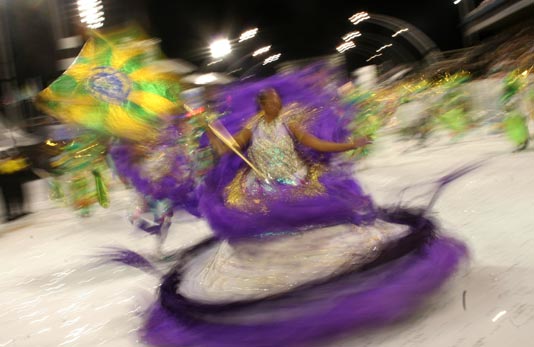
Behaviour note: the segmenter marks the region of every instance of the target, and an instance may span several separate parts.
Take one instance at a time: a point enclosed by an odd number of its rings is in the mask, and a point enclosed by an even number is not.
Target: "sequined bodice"
[[[293,140],[284,122],[279,119],[269,122],[267,122],[261,119],[253,130],[252,141],[248,151],[248,155],[250,159],[256,167],[270,178],[282,183],[289,184],[298,184],[298,180],[305,176],[307,171],[305,165],[296,152]]]

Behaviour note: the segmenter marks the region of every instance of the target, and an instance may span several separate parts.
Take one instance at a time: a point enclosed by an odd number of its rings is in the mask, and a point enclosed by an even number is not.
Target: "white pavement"
[[[446,231],[466,241],[471,248],[472,260],[456,278],[424,307],[410,318],[387,328],[372,331],[360,336],[348,336],[331,343],[329,347],[430,347],[500,347],[504,346],[523,347],[534,345],[534,223],[534,150],[512,154],[510,145],[501,137],[472,135],[455,144],[440,140],[423,149],[409,148],[413,144],[385,137],[377,145],[374,154],[360,165],[357,176],[379,204],[399,202],[402,188],[420,182],[430,182],[463,165],[486,160],[482,167],[451,184],[435,206],[434,213]],[[31,186],[33,215],[16,222],[0,226],[0,346],[111,346],[115,347],[144,345],[138,341],[136,332],[141,322],[140,313],[154,298],[159,279],[133,269],[99,264],[95,258],[106,246],[123,246],[148,254],[155,249],[155,239],[134,231],[125,218],[133,203],[133,194],[127,190],[112,194],[112,206],[109,210],[97,209],[94,217],[83,219],[48,200],[44,182],[33,182]],[[210,233],[205,223],[187,217],[174,224],[166,245],[167,250],[188,246]],[[401,197],[405,204],[424,204],[429,196],[416,197],[430,188],[422,186],[409,191]]]

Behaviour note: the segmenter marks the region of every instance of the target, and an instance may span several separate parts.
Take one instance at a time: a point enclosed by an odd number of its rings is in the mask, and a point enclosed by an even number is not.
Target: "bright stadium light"
[[[279,53],[274,55],[273,55],[269,57],[264,60],[263,65],[266,65],[273,62],[278,60],[280,58],[281,54]]]
[[[77,6],[81,24],[83,24],[88,28],[92,29],[96,29],[102,27],[105,19],[103,10],[104,8],[101,0],[77,0]]]
[[[217,59],[222,58],[227,55],[231,53],[232,50],[230,42],[228,39],[218,39],[211,44],[210,47],[211,54],[214,59]]]
[[[196,84],[201,85],[209,84],[217,80],[217,79],[215,75],[211,73],[209,73],[207,74],[201,75],[196,78],[195,81]]]
[[[376,50],[377,54],[378,53],[385,49],[393,46],[393,44],[389,44],[385,45]]]
[[[270,50],[271,46],[266,46],[261,48],[260,48],[253,52],[252,56],[255,57],[262,54],[266,53]]]
[[[336,49],[339,53],[343,53],[348,50],[354,48],[356,45],[351,41],[343,43],[336,47]]]
[[[394,37],[395,37],[403,33],[404,32],[406,32],[410,30],[407,28],[403,28],[405,29],[401,29],[396,32],[391,36]]]
[[[368,62],[378,57],[382,56],[381,52],[380,54],[374,55],[368,59],[366,61]]]
[[[244,32],[240,35],[239,42],[242,42],[252,38],[255,37],[258,32],[258,28],[253,28],[255,29],[251,29]]]
[[[350,17],[349,20],[353,25],[356,25],[363,21],[364,21],[371,18],[367,12],[359,12]]]
[[[222,61],[222,59],[219,59],[215,60],[207,64],[207,66],[211,66],[216,64]]]
[[[358,31],[356,31],[348,33],[341,38],[346,42],[352,41],[354,38],[362,36],[360,35],[362,34]]]

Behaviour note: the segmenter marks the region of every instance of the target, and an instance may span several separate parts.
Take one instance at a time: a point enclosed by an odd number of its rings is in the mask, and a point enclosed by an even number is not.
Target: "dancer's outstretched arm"
[[[344,143],[339,143],[322,140],[303,130],[296,124],[290,124],[288,127],[297,141],[306,146],[318,151],[323,152],[342,152],[362,147],[372,142],[367,138],[359,138],[352,142]]]

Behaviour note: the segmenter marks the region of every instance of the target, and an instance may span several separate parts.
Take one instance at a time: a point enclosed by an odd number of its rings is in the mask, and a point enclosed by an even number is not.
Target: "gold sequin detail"
[[[282,194],[275,193],[258,195],[248,191],[246,185],[248,176],[251,170],[247,168],[240,169],[232,181],[225,189],[224,193],[226,206],[232,208],[248,213],[268,213],[269,211],[267,206],[268,202],[275,201],[293,202],[310,197],[319,196],[325,193],[326,189],[320,181],[320,177],[327,171],[325,165],[315,164],[308,169],[308,173],[304,183],[296,186],[283,186],[284,191],[289,189]],[[275,190],[282,186],[281,184],[273,183],[272,186]]]
[[[229,207],[237,209],[246,212],[267,212],[267,208],[263,203],[261,199],[251,197],[246,195],[246,179],[250,169],[245,168],[238,171],[238,172],[230,184],[226,187],[224,192],[225,196],[225,204]]]
[[[248,121],[245,127],[253,132],[252,142],[248,151],[249,159],[270,177],[272,183],[268,184],[259,179],[249,168],[241,169],[224,191],[225,203],[227,207],[238,209],[243,212],[254,213],[268,213],[269,202],[279,201],[289,203],[310,197],[324,194],[326,190],[319,180],[321,176],[325,171],[327,167],[317,164],[307,165],[299,156],[295,149],[295,143],[285,124],[296,122],[302,127],[316,114],[316,109],[305,111],[301,106],[295,103],[284,108],[277,119],[270,123],[266,123],[261,112]]]

